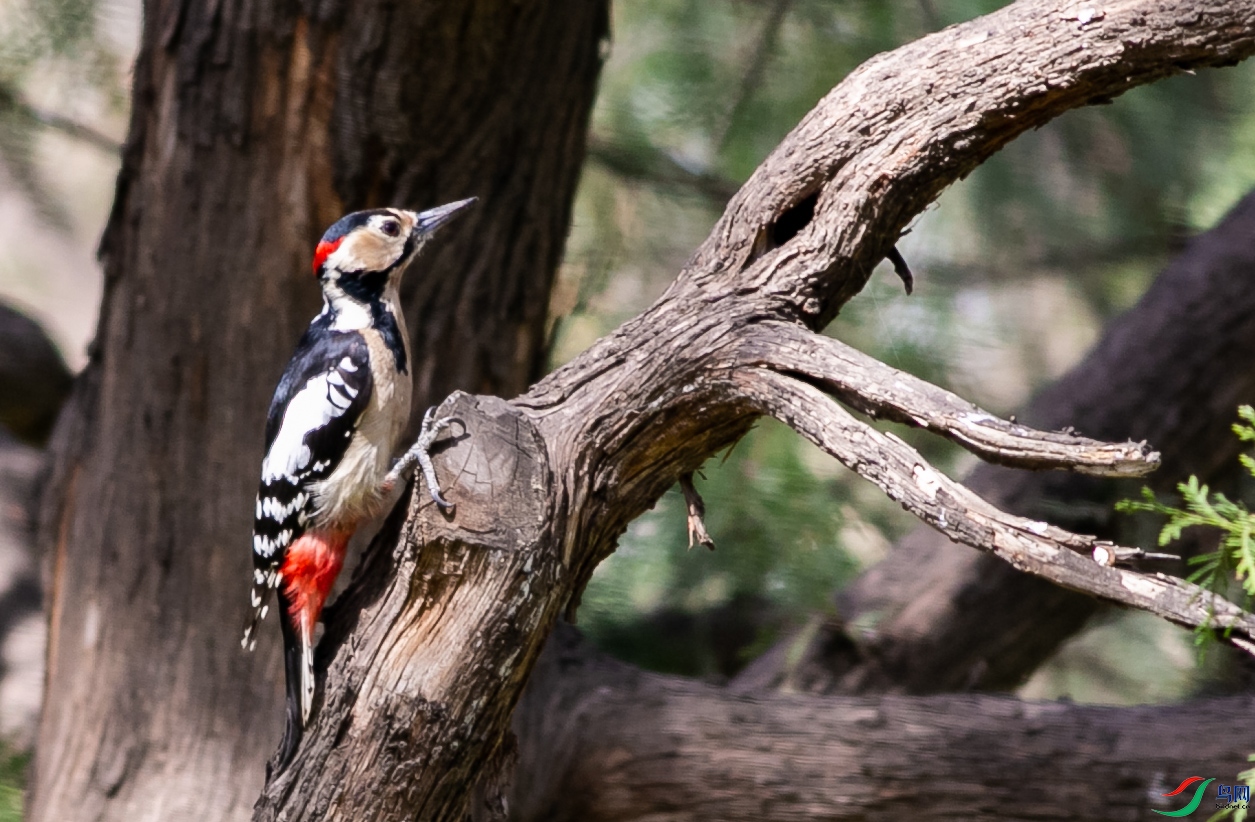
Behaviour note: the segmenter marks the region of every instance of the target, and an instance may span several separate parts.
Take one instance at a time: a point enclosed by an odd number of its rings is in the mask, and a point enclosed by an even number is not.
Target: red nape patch
[[[333,253],[339,246],[344,238],[339,238],[333,241],[320,241],[316,247],[312,265],[313,272],[316,276],[329,255]]]
[[[342,567],[351,532],[315,531],[302,536],[288,548],[282,568],[284,592],[290,603],[290,614],[297,625],[306,625],[312,633],[324,604]]]

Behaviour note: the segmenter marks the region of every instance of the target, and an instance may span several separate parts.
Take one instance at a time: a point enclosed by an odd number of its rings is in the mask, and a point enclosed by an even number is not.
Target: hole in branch
[[[765,254],[780,247],[799,234],[813,220],[820,192],[817,190],[806,195],[780,215],[774,222],[761,228],[755,240],[754,246],[746,265],[750,265]]]
[[[772,248],[777,248],[783,245],[800,233],[814,218],[819,192],[817,191],[808,195],[781,215],[774,224],[769,227]]]

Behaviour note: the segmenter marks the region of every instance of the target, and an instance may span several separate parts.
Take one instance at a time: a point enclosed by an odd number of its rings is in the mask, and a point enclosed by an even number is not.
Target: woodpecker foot
[[[435,418],[435,407],[428,409],[423,418],[419,436],[412,447],[398,461],[385,478],[384,483],[385,492],[390,490],[400,481],[417,465],[421,470],[433,501],[445,512],[455,507],[441,496],[430,454],[430,448],[441,432],[454,421],[453,417]]]

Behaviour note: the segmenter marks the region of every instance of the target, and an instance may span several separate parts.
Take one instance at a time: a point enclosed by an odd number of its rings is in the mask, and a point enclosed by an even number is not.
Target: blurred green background
[[[1255,64],[1173,79],[1131,92],[1107,106],[1078,111],[1022,138],[941,197],[899,245],[917,275],[916,294],[908,298],[886,265],[836,321],[829,332],[891,364],[941,384],[996,412],[1010,413],[1077,361],[1108,318],[1130,305],[1186,236],[1209,226],[1255,183]],[[1003,5],[975,0],[624,0],[614,6],[612,50],[603,77],[566,257],[552,301],[551,361],[559,365],[656,299],[710,229],[730,193],[815,102],[853,68],[875,54]],[[683,500],[674,490],[630,527],[617,553],[600,567],[584,597],[579,623],[600,646],[638,665],[719,680],[729,676],[788,629],[827,607],[831,592],[884,554],[916,522],[876,490],[779,425],[764,422],[729,453],[710,461],[699,481],[717,551],[688,550]],[[129,67],[140,27],[135,0],[17,0],[0,7],[0,294],[46,324],[75,368],[83,364],[102,285],[93,250],[109,208],[126,116]],[[1147,616],[1113,614],[1072,642],[1022,690],[1028,696],[1122,703],[1173,699],[1193,692],[1206,678],[1186,634]],[[971,458],[935,437],[898,429],[898,433],[955,476],[971,468]],[[0,756],[0,820],[16,819],[22,756]]]

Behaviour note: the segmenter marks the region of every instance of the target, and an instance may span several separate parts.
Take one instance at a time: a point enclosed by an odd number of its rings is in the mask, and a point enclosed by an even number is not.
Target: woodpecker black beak
[[[453,202],[415,214],[414,233],[420,235],[429,235],[446,223],[454,216],[475,203],[478,198],[473,197]]]

